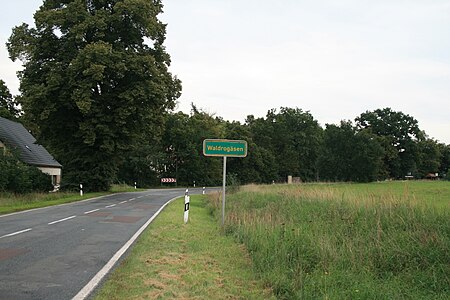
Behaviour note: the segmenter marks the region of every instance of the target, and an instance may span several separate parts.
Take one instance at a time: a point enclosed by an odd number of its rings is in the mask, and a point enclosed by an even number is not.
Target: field
[[[225,232],[244,244],[252,259],[254,272],[281,299],[450,299],[450,182],[406,182],[389,182],[365,184],[309,184],[295,185],[245,186],[238,192],[227,196]],[[210,197],[211,209],[220,216],[220,201],[218,195]]]

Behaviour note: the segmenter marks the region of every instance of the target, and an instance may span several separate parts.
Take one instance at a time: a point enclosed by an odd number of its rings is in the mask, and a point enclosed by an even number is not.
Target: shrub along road
[[[173,189],[171,190],[151,190],[143,192],[118,194],[101,197],[85,201],[21,212],[8,215],[0,216],[0,299],[72,299],[96,275],[113,256],[162,206],[172,199],[184,195],[184,189]]]

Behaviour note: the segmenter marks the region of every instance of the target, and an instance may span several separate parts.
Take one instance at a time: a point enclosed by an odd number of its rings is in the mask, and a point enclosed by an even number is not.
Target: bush
[[[7,192],[20,193],[20,194],[32,192],[46,192],[53,189],[50,176],[41,172],[39,169],[33,166],[29,166],[17,160],[14,156],[4,155],[0,155],[0,191]]]

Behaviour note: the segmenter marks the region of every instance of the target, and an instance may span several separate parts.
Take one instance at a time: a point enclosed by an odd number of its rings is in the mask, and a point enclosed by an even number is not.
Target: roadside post
[[[137,184],[138,183],[134,182],[134,187],[135,191],[137,188]]]
[[[222,198],[222,226],[224,225],[225,213],[226,191],[226,169],[227,157],[247,157],[247,142],[243,140],[236,140],[214,139],[205,139],[203,142],[203,152],[204,156],[223,157],[223,175]]]
[[[202,190],[202,195],[205,195],[205,187],[203,187]]]
[[[79,186],[80,188],[80,196],[83,196],[83,186],[80,182]]]
[[[190,198],[188,189],[186,189],[184,203],[185,203],[184,208],[184,223],[186,224],[188,222],[189,212],[189,208]]]

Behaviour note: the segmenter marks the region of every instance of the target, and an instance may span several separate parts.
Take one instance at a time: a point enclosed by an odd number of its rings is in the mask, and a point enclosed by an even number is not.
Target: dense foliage
[[[204,157],[202,153],[202,141],[207,138],[242,139],[248,141],[248,156],[244,158],[228,158],[228,173],[233,175],[240,183],[262,183],[285,182],[288,175],[298,177],[303,181],[342,181],[365,182],[389,179],[404,179],[407,175],[417,179],[429,177],[433,178],[437,172],[440,177],[445,177],[448,171],[450,159],[450,146],[426,137],[425,133],[419,129],[417,121],[412,117],[388,108],[364,113],[353,122],[343,120],[339,125],[327,124],[323,130],[310,113],[294,108],[271,109],[263,119],[248,116],[244,124],[235,121],[230,122],[201,111],[193,105],[191,115],[180,112],[167,114],[163,133],[158,142],[148,144],[157,152],[146,152],[152,162],[146,173],[153,182],[158,182],[158,177],[176,177],[181,185],[192,185],[195,181],[197,185],[217,185],[221,183],[222,160],[218,158]],[[381,115],[380,111],[397,118],[376,116],[378,128],[384,126],[391,131],[382,131],[366,120],[373,114]],[[140,150],[130,154],[137,162]],[[400,126],[399,119],[405,119],[405,129]],[[129,177],[128,182],[135,180]],[[129,168],[130,164],[122,167]],[[123,181],[128,181],[124,176]],[[392,129],[397,126],[397,130]]]
[[[15,27],[7,44],[10,56],[13,60],[20,59],[24,64],[24,69],[20,74],[21,104],[25,114],[25,121],[34,126],[38,139],[52,151],[65,168],[64,181],[83,182],[87,190],[106,190],[114,178],[128,148],[140,136],[141,131],[161,127],[163,111],[172,107],[181,90],[180,82],[168,72],[170,58],[163,45],[165,38],[165,25],[156,18],[162,11],[161,1],[134,0],[112,0],[108,1],[84,0],[62,1],[46,0],[34,15],[35,29],[26,24]]]
[[[4,155],[2,150],[0,153],[0,192],[28,193],[29,192],[46,192],[52,190],[53,186],[49,175],[43,173],[35,167],[24,164],[11,155]]]
[[[11,119],[13,119],[17,117],[19,113],[19,111],[15,102],[15,101],[12,96],[4,81],[0,79],[0,117]]]

